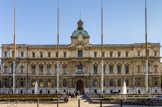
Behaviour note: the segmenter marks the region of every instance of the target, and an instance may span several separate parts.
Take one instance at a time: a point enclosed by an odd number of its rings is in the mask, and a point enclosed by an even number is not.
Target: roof
[[[80,34],[84,37],[86,38],[90,36],[89,35],[88,32],[82,29],[78,29],[73,32],[71,37],[75,37],[73,38],[78,37],[79,33]]]

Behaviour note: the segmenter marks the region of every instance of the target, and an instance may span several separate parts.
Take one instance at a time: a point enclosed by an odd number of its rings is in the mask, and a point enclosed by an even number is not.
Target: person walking
[[[76,98],[77,100],[78,92],[78,91],[75,92]]]

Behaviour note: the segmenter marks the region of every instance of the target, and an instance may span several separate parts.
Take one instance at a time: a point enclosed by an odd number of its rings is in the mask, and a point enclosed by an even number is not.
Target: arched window
[[[156,77],[155,79],[154,86],[157,87],[158,85],[158,81]]]
[[[34,87],[35,87],[35,80],[33,79],[31,83],[31,86]]]
[[[137,84],[138,88],[141,84],[140,80],[138,80]]]
[[[42,73],[43,73],[43,66],[41,66],[43,65],[39,66],[39,72]]]
[[[43,84],[43,80],[41,80],[43,79],[39,80],[39,87],[43,87],[44,85]]]
[[[63,79],[63,87],[67,87],[67,80],[65,79]]]
[[[67,72],[67,67],[65,66],[63,66],[63,74],[66,74]]]
[[[126,80],[126,86],[129,86],[129,80]]]
[[[49,78],[47,81],[47,87],[51,87],[52,85],[51,84],[51,80]]]
[[[111,83],[109,83],[111,88],[112,86],[113,88],[113,80],[108,81]]]
[[[96,79],[95,79],[92,84],[94,86],[92,87],[97,87],[98,84]]]
[[[155,86],[158,86],[158,81],[155,81]]]
[[[7,79],[5,78],[4,77],[3,87],[6,87],[4,88],[8,87]]]
[[[83,73],[83,67],[81,63],[79,61],[78,66],[78,73]]]
[[[109,68],[109,73],[113,73],[113,65],[110,65]]]
[[[21,82],[20,87],[24,87],[23,78],[21,78]]]
[[[122,86],[121,85],[121,80],[118,80],[117,83],[118,83],[118,87]]]
[[[147,56],[149,56],[149,50],[147,50]]]
[[[14,49],[12,52],[12,57],[14,57]]]
[[[129,73],[129,66],[127,64],[125,67],[125,73]]]
[[[117,65],[117,73],[120,74],[121,72],[121,65]]]
[[[93,66],[94,74],[97,74],[97,65],[95,65]]]
[[[51,66],[47,66],[47,73],[50,74],[51,72]]]

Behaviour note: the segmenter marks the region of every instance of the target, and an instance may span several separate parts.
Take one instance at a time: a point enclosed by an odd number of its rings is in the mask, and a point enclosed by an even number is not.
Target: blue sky
[[[145,7],[144,0],[103,0],[104,4],[104,44],[122,44],[139,43],[144,42],[145,34],[145,24],[144,19],[145,19],[144,15],[145,11],[144,12]],[[57,0],[17,0],[17,23],[16,28],[17,44],[57,44]],[[77,29],[77,22],[80,17],[80,11],[81,13],[82,19],[84,23],[84,29],[87,30],[90,36],[90,42],[94,44],[99,44],[100,42],[101,26],[100,22],[101,18],[100,0],[60,0],[60,44],[70,44],[70,37],[73,31]],[[13,43],[14,25],[14,0],[0,0],[0,44],[8,44]],[[162,43],[162,0],[148,0],[148,41],[151,42]]]

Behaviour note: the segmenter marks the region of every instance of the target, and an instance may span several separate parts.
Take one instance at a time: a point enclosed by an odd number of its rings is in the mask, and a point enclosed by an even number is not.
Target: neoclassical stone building
[[[127,88],[127,93],[144,93],[145,81],[145,45],[144,43],[124,44],[104,44],[103,49],[103,53],[101,53],[101,44],[92,44],[89,42],[90,38],[88,32],[83,29],[83,23],[80,19],[78,22],[78,28],[72,34],[71,39],[71,43],[67,45],[60,45],[59,59],[60,63],[60,92],[66,91],[70,91],[79,90],[82,92],[93,93],[100,93],[101,67],[101,55],[103,55],[104,65],[104,93],[112,93],[113,91],[117,91],[122,92],[123,83],[126,82]],[[52,94],[56,92],[57,80],[57,76],[56,74],[57,70],[57,66],[56,66],[58,54],[57,53],[57,45],[37,45],[17,44],[16,56],[17,58],[16,63],[16,93],[34,93],[35,84],[37,81],[39,88],[39,93],[48,93]],[[161,91],[160,52],[160,43],[148,43],[149,70],[149,93],[160,93]],[[14,50],[13,44],[2,44],[2,50],[1,69],[2,67],[0,78],[0,93],[12,93],[12,82],[13,62]]]

